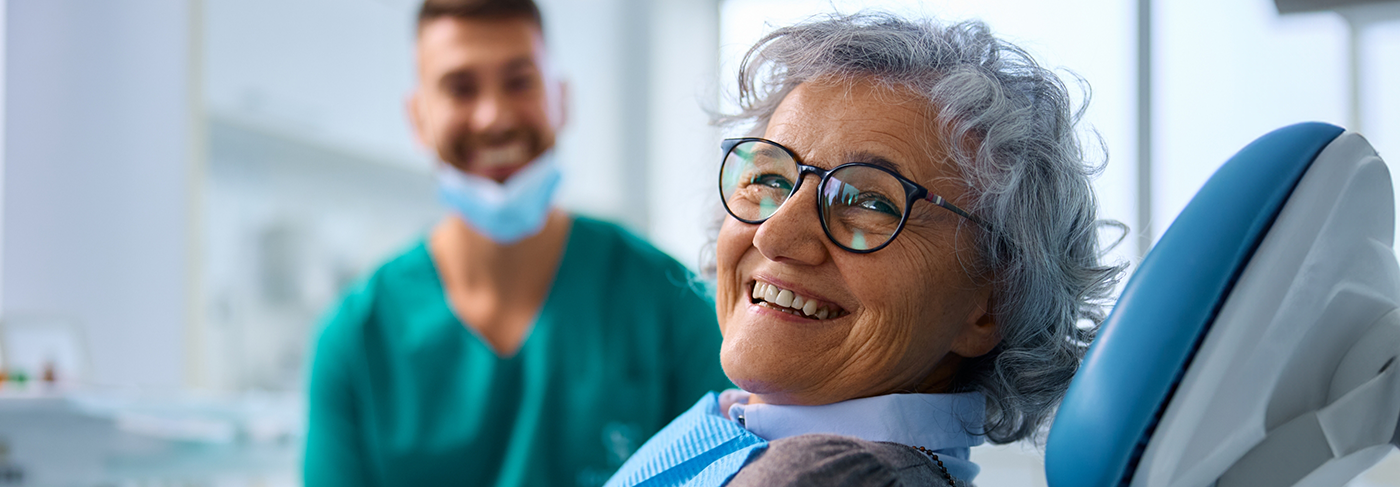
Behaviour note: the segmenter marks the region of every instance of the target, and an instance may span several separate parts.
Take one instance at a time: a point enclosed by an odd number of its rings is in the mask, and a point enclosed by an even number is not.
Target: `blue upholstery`
[[[1177,383],[1181,378],[1195,350],[1235,282],[1297,183],[1319,152],[1344,130],[1324,123],[1302,123],[1273,131],[1253,142],[1220,167],[1185,208],[1133,274],[1071,386],[1053,424],[1046,448],[1046,474],[1050,487],[1126,485]]]

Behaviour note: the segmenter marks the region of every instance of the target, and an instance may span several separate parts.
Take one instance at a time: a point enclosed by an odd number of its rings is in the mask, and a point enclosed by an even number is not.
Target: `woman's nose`
[[[815,202],[818,187],[817,180],[813,179],[803,184],[796,193],[790,195],[768,219],[759,225],[753,240],[754,246],[770,261],[809,265],[821,264],[829,255]]]

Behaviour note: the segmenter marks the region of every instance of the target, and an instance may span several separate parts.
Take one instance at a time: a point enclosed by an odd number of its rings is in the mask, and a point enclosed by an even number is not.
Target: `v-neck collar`
[[[578,218],[571,215],[568,232],[558,266],[543,301],[525,331],[519,345],[511,355],[503,355],[482,336],[480,332],[464,321],[453,308],[435,260],[433,260],[428,238],[424,238],[421,248],[429,264],[434,282],[438,290],[435,302],[450,319],[451,323],[471,336],[471,341],[500,360],[506,362],[518,359],[534,340],[532,339],[542,327],[547,327],[553,320],[549,319],[554,302],[560,299],[559,294],[568,292],[568,288],[559,283],[569,280],[572,260],[571,255],[577,252],[578,241]]]

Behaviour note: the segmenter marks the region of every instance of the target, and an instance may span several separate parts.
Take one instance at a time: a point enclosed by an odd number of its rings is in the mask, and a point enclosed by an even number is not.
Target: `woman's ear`
[[[979,292],[973,308],[969,313],[958,334],[954,339],[950,351],[960,356],[968,358],[977,357],[988,353],[999,344],[1002,339],[994,313],[995,301],[990,284],[982,288]]]

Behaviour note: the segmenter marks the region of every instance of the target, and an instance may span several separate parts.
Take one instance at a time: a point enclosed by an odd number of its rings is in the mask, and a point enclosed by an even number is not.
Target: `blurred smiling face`
[[[986,278],[969,275],[976,267],[972,246],[975,227],[950,211],[925,202],[915,202],[904,230],[885,248],[865,255],[843,250],[825,236],[815,207],[819,180],[809,174],[795,193],[765,222],[754,226],[727,216],[717,242],[718,291],[716,306],[723,337],[721,362],[731,381],[768,403],[815,405],[890,393],[945,391],[962,358],[987,354],[1000,340],[989,310],[991,287]],[[897,172],[961,206],[966,197],[941,141],[929,139],[934,113],[927,102],[908,89],[883,87],[868,79],[846,83],[812,82],[802,84],[783,99],[762,136],[792,150],[802,163],[827,169],[849,162],[888,161]]]
[[[465,172],[502,182],[521,167],[554,146],[557,129],[563,124],[562,86],[546,74],[544,42],[538,26],[528,19],[518,18],[469,20],[446,17],[429,21],[420,28],[417,46],[419,84],[407,104],[418,141],[445,162]]]

